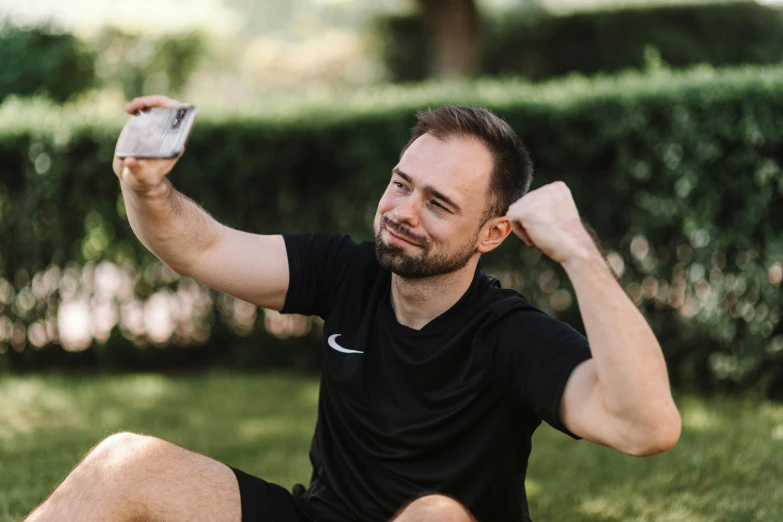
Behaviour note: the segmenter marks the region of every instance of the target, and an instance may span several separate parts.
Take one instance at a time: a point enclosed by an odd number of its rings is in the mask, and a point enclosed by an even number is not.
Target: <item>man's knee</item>
[[[135,472],[143,470],[144,467],[160,458],[161,448],[167,443],[153,437],[126,432],[122,432],[111,435],[103,440],[87,455],[82,463],[82,467],[88,468],[92,471],[109,473],[114,477],[127,477]]]
[[[397,522],[475,522],[475,518],[470,513],[463,505],[453,498],[444,495],[436,494],[430,494],[418,498],[407,505],[391,520]]]

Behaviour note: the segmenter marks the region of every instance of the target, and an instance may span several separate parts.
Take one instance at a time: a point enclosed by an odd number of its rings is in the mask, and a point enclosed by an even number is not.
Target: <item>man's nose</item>
[[[418,225],[419,213],[419,205],[414,198],[407,198],[396,207],[395,208],[394,213],[395,217],[398,222],[404,222],[413,229]]]

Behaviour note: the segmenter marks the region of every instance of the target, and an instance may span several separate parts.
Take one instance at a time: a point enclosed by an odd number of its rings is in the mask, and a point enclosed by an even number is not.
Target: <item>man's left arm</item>
[[[565,427],[578,436],[632,455],[649,455],[668,450],[676,444],[681,430],[680,416],[672,398],[666,366],[660,345],[643,316],[621,287],[606,263],[603,256],[582,223],[568,187],[563,182],[555,182],[530,192],[510,207],[507,216],[515,233],[529,246],[535,246],[563,266],[573,285],[593,357],[578,366],[571,374],[561,399],[560,416]]]

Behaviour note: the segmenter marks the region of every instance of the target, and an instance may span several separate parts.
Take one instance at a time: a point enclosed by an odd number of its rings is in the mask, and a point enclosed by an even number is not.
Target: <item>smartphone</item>
[[[174,158],[181,154],[194,122],[198,111],[194,105],[182,105],[169,108],[154,108],[147,110],[139,111],[131,117],[124,127],[117,142],[115,155],[121,158],[130,157],[168,159]]]

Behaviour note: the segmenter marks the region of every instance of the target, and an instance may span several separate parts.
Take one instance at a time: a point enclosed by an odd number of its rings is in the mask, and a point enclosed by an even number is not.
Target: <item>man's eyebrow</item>
[[[462,211],[460,207],[455,202],[433,187],[428,185],[423,187],[423,190],[428,193],[445,202],[454,209],[455,213],[460,214]],[[395,167],[392,172],[396,174],[402,178],[410,184],[414,184],[413,178],[399,169]]]

